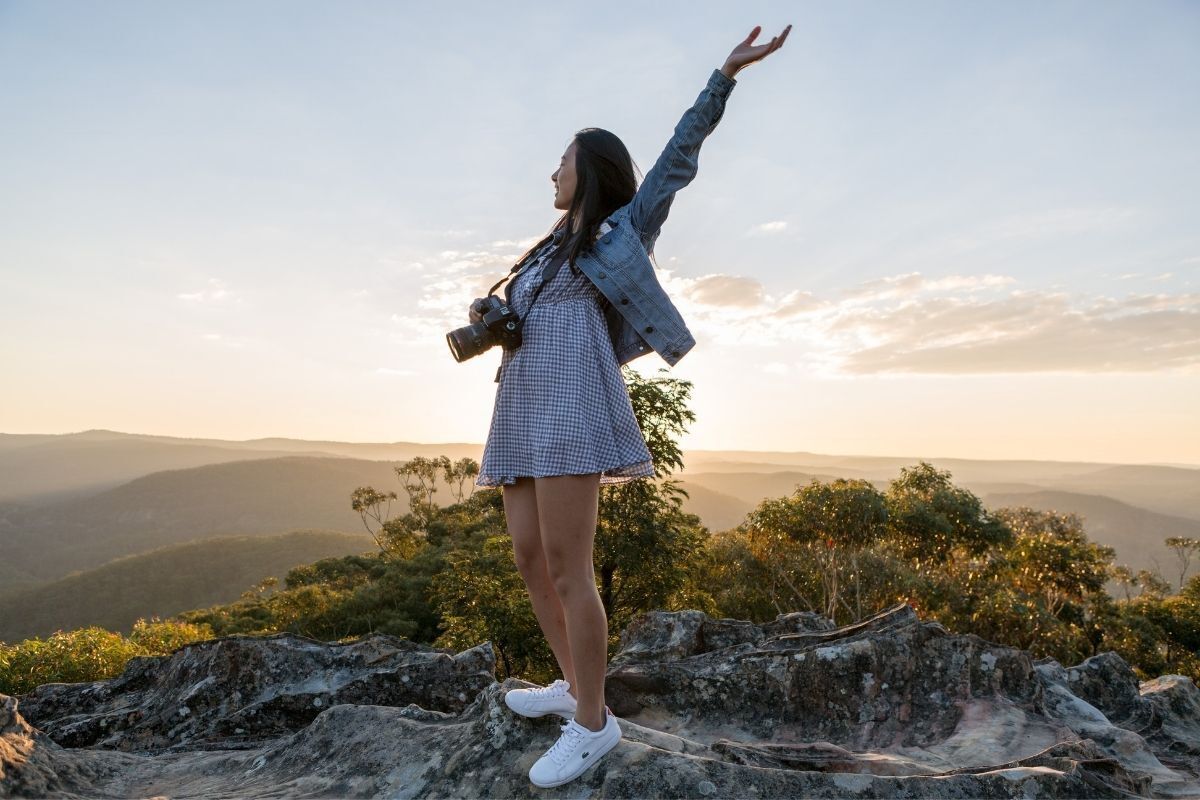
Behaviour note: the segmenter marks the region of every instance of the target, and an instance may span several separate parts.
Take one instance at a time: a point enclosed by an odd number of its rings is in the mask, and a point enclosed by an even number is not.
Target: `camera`
[[[471,308],[482,316],[481,321],[453,330],[446,334],[448,345],[456,361],[461,362],[478,355],[498,344],[507,349],[514,349],[520,346],[522,341],[521,331],[523,322],[512,307],[494,294],[474,301]]]

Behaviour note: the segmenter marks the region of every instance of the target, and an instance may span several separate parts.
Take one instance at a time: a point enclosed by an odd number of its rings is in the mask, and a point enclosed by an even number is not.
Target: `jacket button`
[[[606,273],[602,271],[601,270],[598,274],[599,279],[600,278],[604,278],[606,277]]]
[[[620,301],[622,305],[623,304],[628,304],[630,300],[626,297],[622,297]]]
[[[678,350],[674,350],[672,351],[671,352],[671,356],[675,358],[678,358],[680,354]]]
[[[647,326],[644,330],[644,332],[649,333],[653,332],[655,327],[651,326]]]

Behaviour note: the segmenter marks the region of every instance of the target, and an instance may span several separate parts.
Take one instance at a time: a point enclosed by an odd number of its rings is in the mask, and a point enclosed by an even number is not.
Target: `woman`
[[[551,712],[568,719],[558,740],[530,769],[529,778],[538,787],[558,786],[577,777],[618,743],[622,732],[603,700],[609,629],[593,571],[593,542],[597,524],[599,486],[655,475],[654,465],[637,423],[619,366],[653,347],[672,367],[694,342],[646,261],[676,192],[695,176],[699,145],[717,124],[738,71],[783,46],[791,25],[763,45],[752,45],[762,26],[737,45],[675,130],[675,135],[639,188],[635,185],[631,156],[616,135],[592,127],[577,132],[550,178],[555,186],[554,207],[565,211],[550,234],[519,259],[505,291],[523,325],[521,346],[502,352],[495,408],[476,486],[503,486],[503,502],[518,569],[526,584],[536,616],[564,676],[547,687],[509,691],[504,700],[515,712],[535,718]],[[468,319],[480,320],[473,302]]]

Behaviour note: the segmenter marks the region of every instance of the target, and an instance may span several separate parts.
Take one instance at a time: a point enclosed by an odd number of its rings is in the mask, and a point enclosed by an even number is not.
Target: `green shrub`
[[[162,622],[155,618],[149,622],[140,618],[135,624],[129,637],[94,626],[66,632],[59,630],[44,639],[36,637],[12,644],[0,644],[0,692],[12,695],[26,694],[41,684],[58,682],[65,683],[88,682],[108,679],[120,674],[129,660],[136,656],[164,655],[188,642],[212,638],[211,628],[183,623]]]

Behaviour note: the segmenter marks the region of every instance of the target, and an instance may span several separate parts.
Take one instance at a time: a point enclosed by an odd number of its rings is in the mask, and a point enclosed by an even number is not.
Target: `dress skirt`
[[[494,408],[476,486],[491,487],[516,483],[516,477],[600,473],[599,484],[615,484],[655,475],[652,458],[638,424],[616,358],[603,313],[603,296],[584,273],[565,261],[529,309],[530,298],[542,279],[542,268],[561,236],[555,236],[511,279],[509,302],[523,322],[521,347],[502,351]]]

